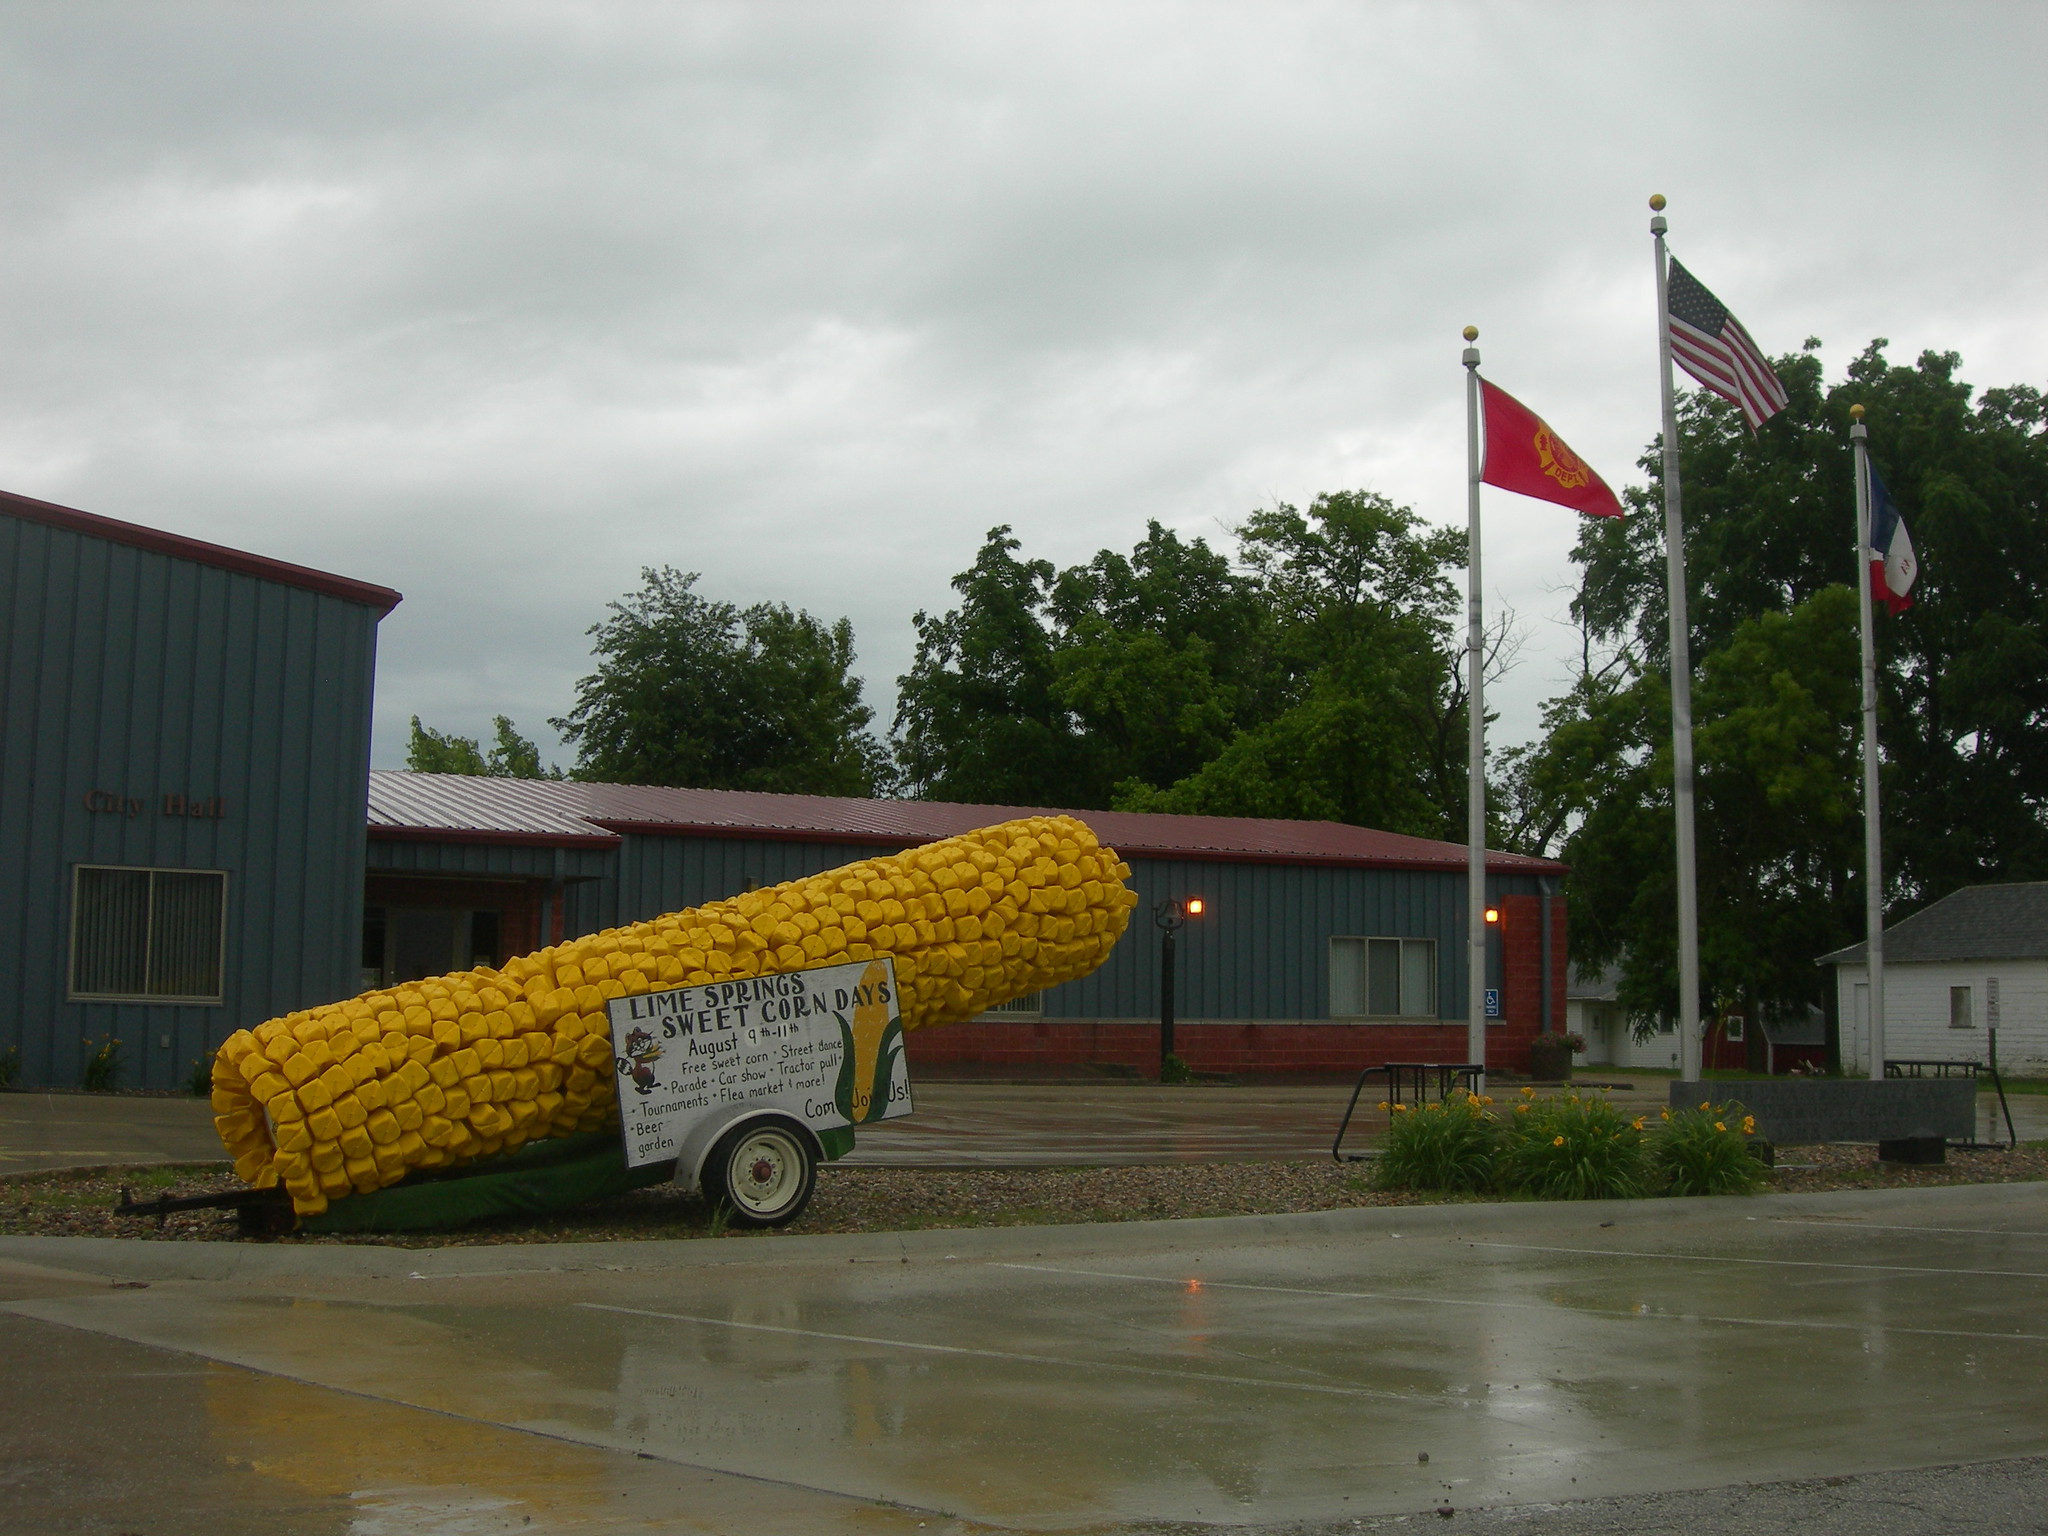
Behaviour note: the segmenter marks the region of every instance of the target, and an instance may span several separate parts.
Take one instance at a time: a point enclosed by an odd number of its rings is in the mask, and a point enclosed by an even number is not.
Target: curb
[[[0,1261],[113,1279],[221,1282],[309,1278],[454,1278],[483,1275],[777,1266],[863,1262],[924,1262],[1099,1253],[1167,1252],[1274,1244],[1317,1244],[1374,1237],[1458,1237],[1469,1233],[1537,1229],[1553,1235],[1617,1225],[1671,1227],[1711,1218],[1929,1210],[1965,1203],[1998,1208],[2034,1207],[2048,1220],[2048,1181],[1866,1191],[1568,1202],[1487,1202],[1363,1208],[1293,1214],[864,1233],[541,1244],[496,1244],[408,1250],[367,1244],[237,1243],[84,1237],[0,1237]]]

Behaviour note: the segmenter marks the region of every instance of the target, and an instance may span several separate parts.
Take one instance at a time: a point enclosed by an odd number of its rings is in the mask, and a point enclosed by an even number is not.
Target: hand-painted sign
[[[903,1116],[912,1111],[894,963],[886,957],[821,968],[729,980],[611,1000],[608,1004],[626,1160],[632,1167],[674,1158],[692,1122],[725,1107],[775,1107],[819,1131]]]

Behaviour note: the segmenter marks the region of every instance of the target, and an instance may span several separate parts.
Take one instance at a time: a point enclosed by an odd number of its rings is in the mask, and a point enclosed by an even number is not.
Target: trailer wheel
[[[781,1226],[795,1219],[808,1205],[816,1186],[816,1161],[805,1137],[790,1126],[772,1120],[745,1123],[719,1138],[704,1166],[701,1183],[705,1197],[714,1209],[723,1204],[733,1225],[753,1228]]]

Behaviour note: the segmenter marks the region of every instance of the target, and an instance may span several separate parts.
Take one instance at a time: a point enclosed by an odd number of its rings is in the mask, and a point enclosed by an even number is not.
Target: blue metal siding
[[[695,837],[648,837],[628,834],[619,852],[617,880],[571,888],[568,910],[571,932],[584,933],[637,921],[891,853],[897,850],[869,846],[762,839]]]
[[[1466,1009],[1464,882],[1463,873],[1216,861],[1133,859],[1130,883],[1141,897],[1124,937],[1098,972],[1045,994],[1045,1018],[1156,1018],[1159,1007],[1159,938],[1153,915],[1158,902],[1201,896],[1207,905],[1203,917],[1188,920],[1178,936],[1177,1015],[1182,1019],[1289,1020],[1329,1018],[1329,939],[1336,936],[1429,938],[1436,941],[1438,1018],[1463,1019]],[[1536,891],[1532,876],[1489,878],[1489,898]],[[1492,984],[1499,985],[1497,954]]]
[[[130,1085],[173,1086],[233,1028],[353,991],[360,934],[370,717],[378,613],[355,602],[0,514],[0,735],[0,1050],[19,1048],[25,1081],[61,1085],[77,1082],[88,1038],[120,1038]],[[222,1005],[68,1002],[72,869],[80,863],[228,871]],[[165,814],[165,795],[225,799],[223,820]],[[95,788],[144,802],[135,816],[88,812],[83,797]]]

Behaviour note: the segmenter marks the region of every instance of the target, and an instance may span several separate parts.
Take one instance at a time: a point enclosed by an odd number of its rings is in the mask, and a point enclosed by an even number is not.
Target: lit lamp
[[[1162,1079],[1166,1074],[1168,1061],[1175,1053],[1175,962],[1178,932],[1186,920],[1203,916],[1206,909],[1204,898],[1192,897],[1181,900],[1162,901],[1155,906],[1155,922],[1161,932],[1160,1034],[1160,1063]]]

